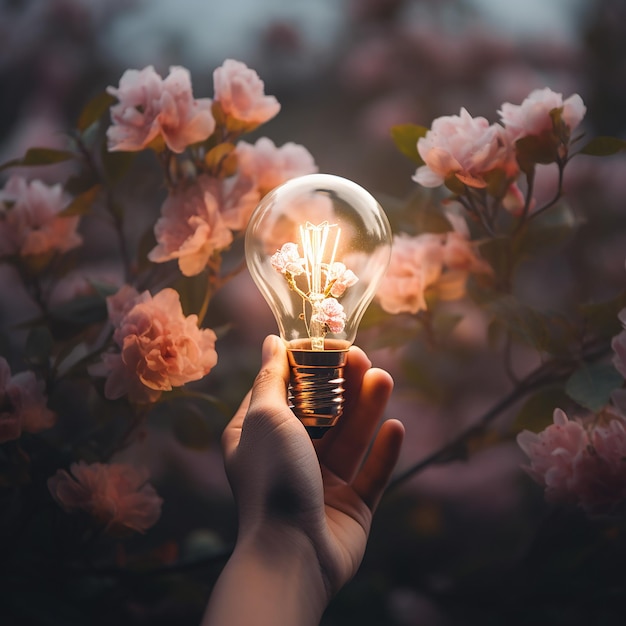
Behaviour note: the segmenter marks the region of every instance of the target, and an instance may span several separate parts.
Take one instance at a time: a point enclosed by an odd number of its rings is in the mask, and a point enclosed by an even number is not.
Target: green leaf
[[[612,392],[622,386],[624,380],[620,373],[609,363],[585,364],[572,374],[566,383],[565,390],[568,396],[582,406],[594,412],[600,411],[608,402]]]
[[[391,128],[391,135],[393,140],[400,152],[414,161],[418,165],[424,165],[424,162],[417,149],[417,141],[421,138],[425,136],[429,129],[427,127],[411,124],[403,124],[401,125],[396,125]]]
[[[91,212],[95,201],[102,188],[101,185],[94,185],[91,188],[77,196],[59,213],[59,216],[68,217],[72,216],[85,215]]]
[[[218,144],[207,152],[205,156],[205,162],[210,171],[217,175],[226,177],[235,174],[237,167],[237,155],[235,149],[235,145],[227,142]]]
[[[552,386],[540,390],[535,393],[526,400],[520,409],[513,423],[512,427],[514,432],[519,432],[525,429],[535,432],[539,432],[552,423],[552,418],[555,408],[562,408],[567,405],[570,401],[562,386]]]
[[[36,148],[29,148],[23,157],[6,162],[0,166],[0,171],[11,167],[24,166],[38,166],[54,164],[72,159],[75,155],[71,152],[67,151],[48,148]]]
[[[592,139],[581,149],[579,153],[594,156],[609,156],[617,153],[626,150],[626,141],[621,139],[609,136],[599,136]]]
[[[111,105],[116,102],[116,98],[105,91],[97,95],[88,102],[80,114],[77,124],[78,130],[82,133],[90,126],[95,123],[107,112]]]
[[[528,174],[533,169],[535,164],[549,164],[555,162],[558,156],[558,149],[559,143],[558,139],[552,130],[546,131],[539,135],[531,135],[520,138],[516,142],[516,156],[521,169]]]

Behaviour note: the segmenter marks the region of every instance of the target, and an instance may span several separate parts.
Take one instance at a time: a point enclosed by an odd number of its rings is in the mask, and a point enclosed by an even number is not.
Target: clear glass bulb
[[[332,175],[313,174],[293,179],[269,192],[253,212],[246,232],[245,251],[249,272],[275,315],[280,334],[287,347],[291,370],[289,397],[291,407],[313,437],[321,437],[341,416],[343,404],[343,369],[349,347],[354,342],[362,316],[374,296],[388,265],[391,248],[391,230],[386,216],[377,201],[364,189],[352,181]]]

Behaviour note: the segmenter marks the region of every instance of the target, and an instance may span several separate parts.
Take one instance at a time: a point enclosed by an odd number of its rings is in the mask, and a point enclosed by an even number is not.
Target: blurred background
[[[172,64],[190,69],[195,97],[212,97],[212,71],[230,57],[253,67],[282,105],[281,112],[260,131],[279,145],[292,140],[307,147],[321,171],[347,177],[366,187],[389,211],[415,194],[414,166],[393,144],[389,130],[394,124],[411,123],[428,126],[436,116],[457,114],[462,107],[495,123],[502,102],[520,103],[532,89],[548,86],[566,97],[579,92],[588,108],[583,129],[591,135],[625,136],[626,130],[626,3],[622,0],[527,0],[513,3],[490,0],[153,0],[0,0],[0,163],[20,156],[31,146],[64,147],[64,132],[71,128],[85,103],[118,80],[126,69],[152,65],[163,76]],[[469,461],[430,466],[391,490],[383,501],[361,571],[329,606],[323,625],[455,626],[469,624],[624,624],[625,611],[618,600],[624,581],[610,543],[599,543],[602,554],[591,561],[571,546],[587,547],[598,538],[579,516],[568,517],[567,526],[550,526],[540,490],[519,469],[523,459],[511,436],[501,435],[494,446],[480,443]],[[221,464],[218,435],[227,418],[216,412],[211,429],[172,436],[155,426],[128,456],[151,465],[154,485],[165,500],[161,522],[145,536],[111,545],[117,566],[34,596],[24,589],[24,603],[36,596],[46,608],[14,624],[197,624],[236,531],[232,502]],[[389,368],[397,382],[389,415],[403,419],[408,430],[399,473],[430,454],[491,407],[507,383],[498,357],[483,347],[486,330],[480,314],[469,305],[458,305],[464,321],[456,327],[454,359],[425,353],[420,346],[387,348],[372,324],[358,339],[376,364]],[[607,297],[622,288],[626,234],[624,226],[625,161],[618,155],[599,164],[585,159],[571,166],[565,186],[575,215],[585,223],[585,234],[574,234],[556,256],[548,254],[520,278],[518,292],[532,304],[556,306],[572,297]],[[209,377],[210,390],[234,410],[258,368],[261,339],[276,327],[269,313],[258,313],[252,326],[241,312],[267,309],[246,273],[241,275],[217,296],[210,312],[212,325],[232,324],[227,337],[218,343],[219,365]],[[153,224],[162,201],[149,174],[133,180],[127,192]],[[521,348],[517,356],[521,369],[532,366],[537,356]],[[50,167],[36,173],[51,183],[58,174]],[[141,556],[130,573],[122,571],[132,554]],[[141,229],[130,216],[129,236],[139,238]],[[590,579],[605,591],[605,595],[589,593]]]

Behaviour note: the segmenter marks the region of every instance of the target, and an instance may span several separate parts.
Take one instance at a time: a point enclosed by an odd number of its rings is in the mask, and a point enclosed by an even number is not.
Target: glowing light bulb
[[[286,343],[291,370],[289,393],[290,406],[313,438],[321,437],[339,418],[343,409],[343,371],[349,347],[354,342],[362,316],[374,296],[388,265],[391,247],[391,230],[386,216],[377,201],[364,189],[352,181],[332,175],[313,174],[290,180],[267,194],[252,214],[246,233],[245,248],[248,267],[255,282],[268,303],[276,319],[281,337]]]

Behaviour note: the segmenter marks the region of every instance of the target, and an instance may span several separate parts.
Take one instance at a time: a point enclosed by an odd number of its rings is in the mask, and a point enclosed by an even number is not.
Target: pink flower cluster
[[[61,213],[67,204],[61,184],[49,186],[38,180],[29,181],[19,176],[11,176],[0,194],[0,248],[0,257],[14,255],[26,256],[43,254],[54,251],[63,253],[81,244],[82,237],[76,232],[79,220],[77,216],[64,217]]]
[[[525,430],[518,435],[517,442],[529,458],[530,465],[523,467],[533,479],[545,488],[546,500],[553,502],[574,504],[594,515],[612,515],[624,512],[626,503],[626,417],[613,413],[605,412],[597,423],[587,427],[577,421],[571,421],[561,409],[555,409],[553,417],[554,423],[538,434]]]
[[[449,300],[460,299],[465,293],[465,284],[470,273],[492,274],[492,269],[488,263],[478,257],[471,242],[461,233],[452,231],[441,234],[426,233],[414,236],[402,233],[394,235],[390,261],[385,277],[378,289],[376,296],[383,310],[391,314],[408,313],[414,314],[427,309],[425,294],[427,289],[436,290],[440,299]]]
[[[212,329],[198,329],[196,315],[184,316],[178,292],[170,288],[163,289],[153,297],[147,291],[141,294],[129,286],[125,286],[107,300],[110,321],[115,327],[113,338],[119,349],[120,353],[104,353],[102,357],[103,363],[90,369],[94,375],[106,375],[105,396],[109,399],[115,399],[127,394],[130,400],[137,403],[156,402],[163,392],[201,378],[210,372],[217,362],[215,347],[216,336]]]
[[[313,309],[310,322],[325,326],[333,333],[341,333],[344,329],[347,317],[343,307],[336,298],[341,297],[348,288],[357,283],[358,277],[341,262],[334,262],[329,265],[324,265],[322,269],[325,273],[325,280],[322,294],[300,294],[311,302]],[[284,275],[290,281],[306,272],[306,259],[300,256],[298,245],[292,242],[287,242],[269,259],[273,269]]]
[[[465,109],[461,109],[460,115],[446,116],[435,119],[431,128],[417,143],[417,149],[425,164],[418,168],[413,179],[424,187],[436,187],[453,178],[473,189],[488,187],[490,175],[497,174],[511,183],[519,174],[515,151],[515,142],[523,137],[550,135],[558,133],[553,127],[551,112],[556,109],[562,111],[561,118],[567,130],[568,137],[583,119],[586,109],[579,95],[575,94],[563,101],[561,94],[545,89],[533,91],[519,106],[504,102],[499,112],[502,124],[491,124],[483,117],[473,118]]]
[[[174,153],[181,153],[189,146],[209,139],[216,127],[214,107],[219,111],[220,120],[228,130],[248,131],[269,120],[279,112],[280,106],[275,97],[265,95],[263,82],[254,71],[241,62],[228,59],[213,74],[214,98],[194,98],[188,69],[176,66],[171,67],[168,75],[164,80],[151,65],[141,70],[127,70],[122,76],[118,87],[109,86],[107,92],[119,100],[111,109],[112,124],[107,131],[109,150],[137,151],[150,147],[160,151],[165,144]]]
[[[128,70],[123,74],[118,88],[108,87],[107,91],[118,99],[118,103],[110,108],[112,123],[107,132],[109,150],[138,151],[150,146],[160,149],[158,141],[162,141],[172,151],[178,153],[183,152],[187,146],[205,140],[213,133],[215,122],[211,111],[212,103],[210,99],[194,99],[189,71],[181,67],[171,67],[169,75],[164,79],[150,66],[141,70]]]
[[[212,179],[202,176],[188,187],[170,192],[161,209],[161,216],[156,223],[154,230],[158,245],[149,253],[148,258],[154,262],[164,262],[177,258],[180,270],[186,276],[196,275],[204,269],[213,254],[228,247],[233,239],[232,232],[227,226],[216,197],[213,191],[214,185]],[[255,193],[253,202],[242,202],[236,206],[255,206],[258,198]]]
[[[71,465],[68,472],[64,470],[58,470],[55,475],[48,479],[48,488],[53,498],[62,509],[69,513],[81,510],[87,513],[109,533],[116,534],[132,531],[144,532],[158,521],[161,513],[162,501],[152,485],[147,483],[147,472],[125,464],[107,464],[97,463],[89,464],[82,461]]]
[[[244,230],[252,212],[264,194],[293,177],[317,172],[313,158],[304,147],[290,142],[279,148],[269,139],[260,137],[254,145],[240,140],[233,151],[231,162],[236,163],[236,171],[199,173],[191,180],[184,179],[172,187],[161,209],[161,216],[154,227],[157,245],[149,254],[150,260],[157,263],[177,260],[181,272],[188,277],[203,271],[214,255],[230,246],[235,236]],[[228,141],[273,117],[280,108],[274,97],[265,96],[263,83],[255,72],[239,62],[228,60],[214,72],[215,99],[214,104],[220,110],[218,131],[228,137]],[[136,149],[144,147],[146,142],[135,142]],[[109,132],[116,132],[114,124]],[[207,138],[198,136],[195,141]]]
[[[33,371],[27,371],[12,375],[9,365],[4,358],[0,356],[0,443],[17,439],[21,436],[22,432],[37,433],[53,426],[56,420],[56,414],[47,408],[47,398],[43,390],[43,383],[37,380]]]
[[[192,182],[172,190],[163,204],[160,217],[155,226],[157,245],[149,254],[150,260],[158,263],[176,259],[182,273],[187,276],[197,275],[206,267],[213,255],[229,247],[236,235],[244,230],[254,209],[260,200],[262,192],[257,185],[256,175],[262,178],[262,161],[258,160],[257,171],[247,174],[243,171],[227,178],[219,178],[208,175],[200,175]],[[315,172],[314,168],[281,173],[275,168],[272,173],[274,181],[280,184],[293,175],[301,175]]]

